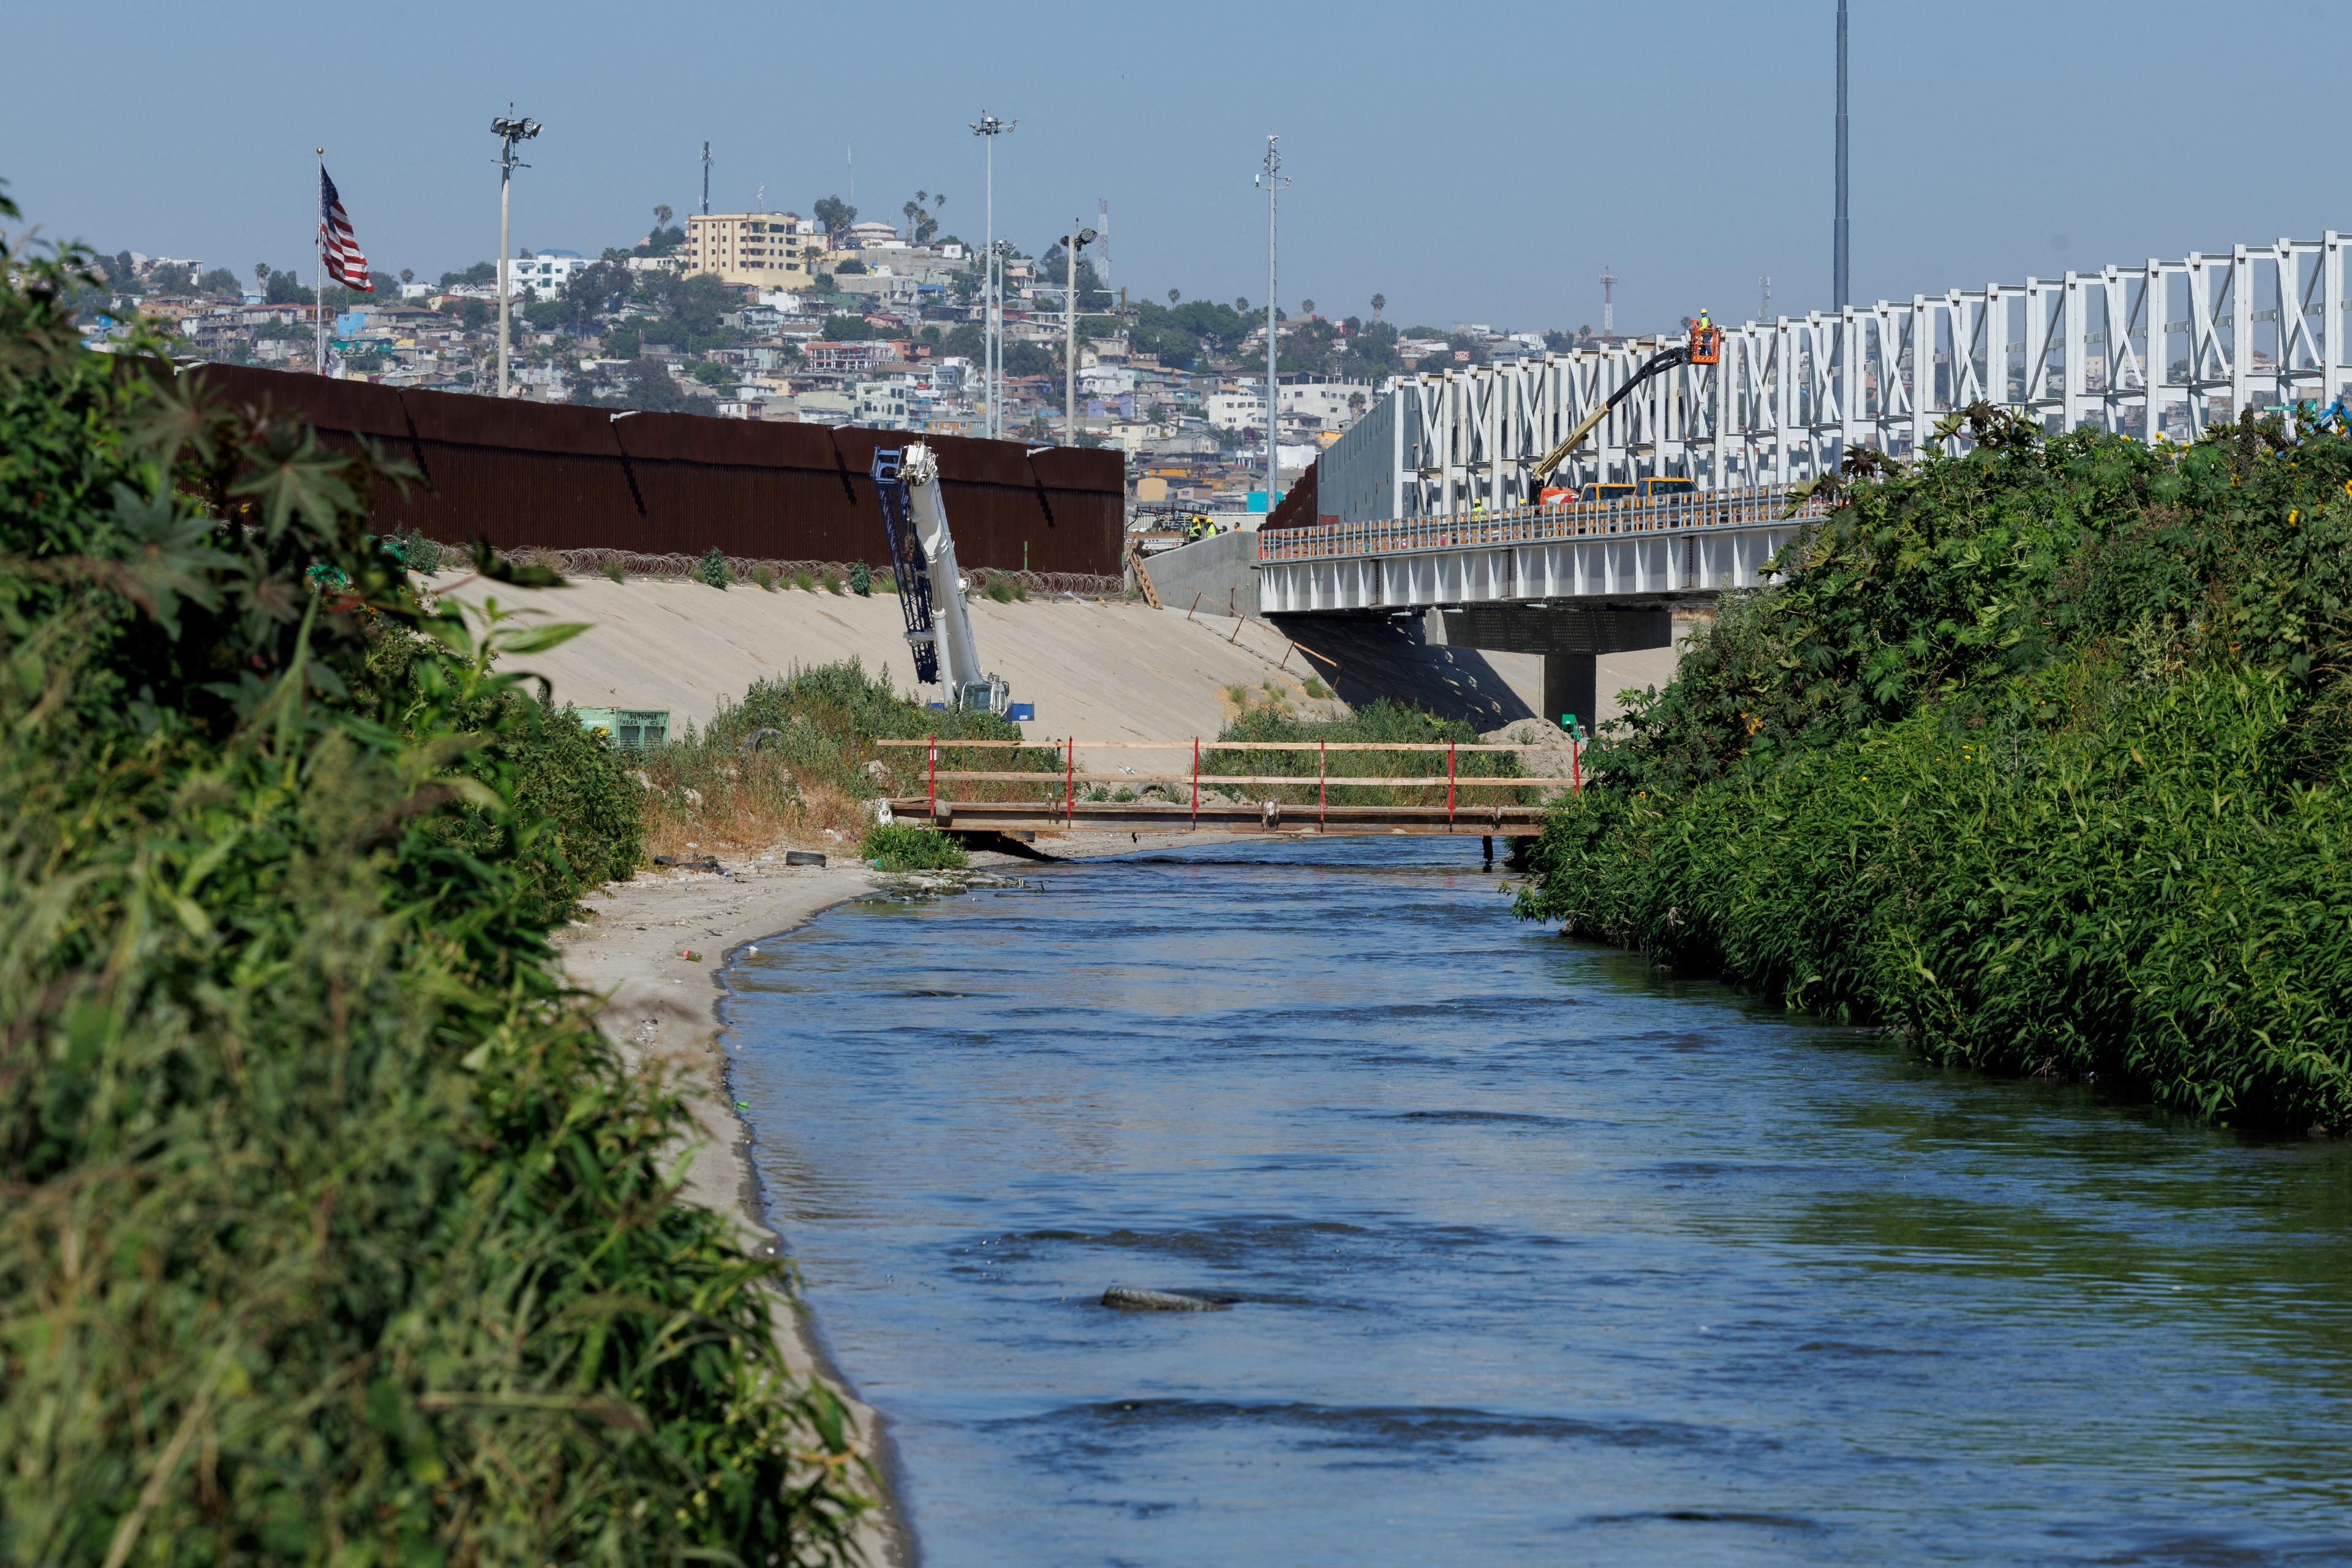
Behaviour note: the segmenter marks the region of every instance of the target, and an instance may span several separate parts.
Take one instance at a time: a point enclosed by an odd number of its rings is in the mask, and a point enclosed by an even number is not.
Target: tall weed
[[[779,1268],[741,1249],[730,1220],[677,1201],[677,1145],[694,1127],[673,1087],[622,1060],[550,957],[566,882],[628,831],[551,797],[533,769],[572,770],[569,739],[502,668],[562,635],[488,629],[421,606],[399,563],[367,540],[361,500],[395,468],[340,458],[268,410],[215,406],[163,369],[166,343],[134,334],[122,356],[85,354],[68,304],[86,268],[0,248],[0,1557],[26,1563],[839,1561],[866,1483],[841,1405],[787,1370],[773,1338]],[[541,582],[479,552],[493,578]]]

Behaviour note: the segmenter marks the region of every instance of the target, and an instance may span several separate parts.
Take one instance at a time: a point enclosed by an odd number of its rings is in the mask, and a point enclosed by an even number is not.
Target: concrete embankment
[[[1229,689],[1246,687],[1310,715],[1391,698],[1473,722],[1483,731],[1544,714],[1542,658],[1433,644],[1423,617],[1342,619],[1291,616],[1277,625],[1255,616],[1254,586],[1245,580],[1247,535],[1234,534],[1153,558],[1147,568],[1173,583],[1200,583],[1157,611],[1139,602],[1040,598],[1003,604],[978,597],[971,605],[982,658],[1037,715],[1023,728],[1032,739],[1158,740],[1214,735],[1234,710]],[[593,629],[566,645],[516,661],[550,680],[559,703],[668,710],[674,730],[705,723],[756,680],[853,657],[915,690],[898,599],[738,584],[724,591],[683,579],[582,577],[562,590],[521,591],[450,575],[437,584],[477,605],[490,598],[534,621],[584,621]],[[1619,715],[1618,690],[1663,683],[1673,675],[1673,648],[1602,656],[1597,662],[1600,721]],[[1307,696],[1310,677],[1337,695],[1337,702]]]
[[[724,591],[678,579],[590,577],[560,590],[524,592],[475,581],[455,588],[457,598],[522,611],[532,621],[589,622],[593,629],[565,645],[514,661],[550,679],[557,702],[668,710],[674,729],[708,723],[723,701],[739,700],[752,681],[854,657],[913,692],[912,666],[897,597],[737,585]],[[1169,739],[1214,735],[1234,710],[1225,689],[1273,682],[1297,710],[1317,710],[1301,682],[1313,672],[1279,633],[1260,621],[1152,609],[1141,603],[1043,598],[1003,604],[978,597],[971,605],[982,664],[1007,679],[1015,700],[1034,703],[1036,719],[1023,728],[1034,739]]]

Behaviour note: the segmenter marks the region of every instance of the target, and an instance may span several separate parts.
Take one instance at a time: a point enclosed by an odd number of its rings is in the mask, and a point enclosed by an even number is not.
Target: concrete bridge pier
[[[1587,608],[1524,602],[1505,602],[1433,609],[1425,615],[1426,639],[1433,646],[1473,648],[1488,653],[1534,654],[1541,657],[1541,717],[1555,723],[1572,713],[1588,732],[1598,728],[1601,714],[1600,657],[1665,649],[1666,658],[1658,679],[1669,679],[1676,633],[1675,607],[1667,604]]]

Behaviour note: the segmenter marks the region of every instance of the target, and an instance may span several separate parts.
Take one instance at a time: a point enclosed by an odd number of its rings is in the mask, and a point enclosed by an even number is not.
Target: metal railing
[[[1752,528],[1825,516],[1828,503],[1811,497],[1791,508],[1792,486],[1770,486],[1744,489],[1520,508],[1377,521],[1328,523],[1313,527],[1257,532],[1259,561],[1281,562],[1554,542],[1575,539],[1725,528]]]
[[[1234,742],[1199,739],[1162,742],[955,740],[932,736],[919,740],[877,740],[877,749],[923,749],[926,765],[925,796],[891,802],[895,809],[920,805],[926,818],[939,824],[983,807],[1003,810],[1023,803],[957,801],[941,797],[940,785],[1026,784],[1044,788],[1045,798],[1034,803],[1036,816],[1071,826],[1118,803],[1082,800],[1080,786],[1189,785],[1189,801],[1170,805],[1197,827],[1203,813],[1202,790],[1244,785],[1315,791],[1314,821],[1327,825],[1336,810],[1358,824],[1394,818],[1476,828],[1479,810],[1500,821],[1495,807],[1472,807],[1465,793],[1486,790],[1582,791],[1581,742],[1567,737],[1570,772],[1565,777],[1462,773],[1458,764],[1464,755],[1557,751],[1558,745],[1437,742]],[[1079,749],[1190,752],[1190,771],[1168,773],[1078,771],[1075,757]],[[1061,766],[1055,770],[942,769],[940,752],[956,750],[1040,750],[1050,746],[1060,754]],[[1415,753],[1444,756],[1444,772],[1412,775],[1335,773],[1329,770],[1331,753]],[[1203,760],[1232,752],[1312,753],[1317,764],[1313,773],[1228,773],[1203,767]],[[1444,805],[1337,807],[1329,800],[1330,788],[1444,789]],[[1539,807],[1523,803],[1505,809],[1522,816]]]

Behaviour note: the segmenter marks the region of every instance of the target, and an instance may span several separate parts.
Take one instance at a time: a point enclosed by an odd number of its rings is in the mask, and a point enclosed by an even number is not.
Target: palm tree
[[[1315,313],[1315,303],[1311,298],[1302,299],[1302,314],[1311,318]]]
[[[917,218],[922,210],[919,201],[911,200],[902,205],[901,213],[908,221],[908,240],[911,245],[916,239]]]
[[[673,216],[673,210],[667,204],[658,204],[653,210],[656,229],[664,228],[669,226]]]
[[[1375,322],[1379,321],[1386,302],[1384,295],[1376,292],[1370,300]]]
[[[1237,297],[1234,305],[1236,312],[1244,315],[1248,313],[1249,308],[1246,297]]]
[[[1168,292],[1167,297],[1172,309],[1179,301],[1181,298],[1181,289],[1171,288]]]

